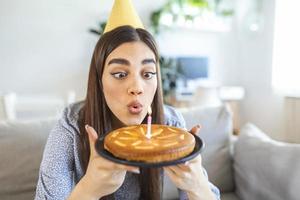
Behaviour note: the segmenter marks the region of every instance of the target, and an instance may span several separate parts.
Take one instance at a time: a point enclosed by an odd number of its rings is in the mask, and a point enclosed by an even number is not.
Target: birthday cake
[[[150,163],[154,163],[158,162],[175,160],[184,157],[188,155],[194,150],[195,144],[195,140],[194,136],[190,133],[182,129],[174,127],[163,125],[151,125],[151,137],[149,138],[146,137],[147,127],[146,123],[141,125],[132,126],[121,128],[113,131],[106,136],[104,140],[104,148],[111,153],[116,157],[124,159],[131,161],[141,161]]]

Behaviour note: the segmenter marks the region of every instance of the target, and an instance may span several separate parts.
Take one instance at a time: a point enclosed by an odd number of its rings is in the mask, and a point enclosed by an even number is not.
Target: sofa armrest
[[[241,129],[241,133],[236,142],[234,148],[234,167],[236,188],[236,192],[239,197],[244,200],[256,199],[271,200],[279,200],[284,199],[295,200],[300,198],[298,193],[300,182],[300,144],[293,144],[276,141],[272,139],[262,132],[262,131],[252,124],[247,124]]]

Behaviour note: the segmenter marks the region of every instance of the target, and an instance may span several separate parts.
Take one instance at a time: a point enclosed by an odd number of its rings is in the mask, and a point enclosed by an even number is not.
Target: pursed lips
[[[135,114],[139,114],[141,113],[143,109],[143,105],[138,101],[133,101],[128,104],[127,105],[129,113],[133,114],[137,115]]]

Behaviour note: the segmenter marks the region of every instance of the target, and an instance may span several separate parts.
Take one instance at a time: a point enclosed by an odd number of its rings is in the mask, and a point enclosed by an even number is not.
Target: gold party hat
[[[133,5],[131,0],[115,0],[114,3],[111,13],[104,30],[104,33],[108,32],[120,26],[129,25],[135,28],[144,28],[144,27]]]

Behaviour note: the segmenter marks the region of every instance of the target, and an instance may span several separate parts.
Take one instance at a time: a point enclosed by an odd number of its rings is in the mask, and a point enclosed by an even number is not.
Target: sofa
[[[198,107],[184,109],[180,109],[187,123],[187,128],[191,128],[194,124],[201,124],[202,128],[199,135],[206,144],[202,152],[203,164],[208,174],[210,181],[216,185],[221,191],[221,199],[226,200],[295,200],[299,198],[297,194],[300,183],[300,144],[291,144],[274,141],[253,124],[247,124],[242,128],[239,137],[232,137],[232,118],[230,112],[226,106],[208,108]],[[38,175],[39,165],[42,157],[43,149],[50,131],[57,119],[43,119],[43,120],[8,122],[0,122],[0,200],[26,200],[33,199]],[[164,181],[163,199],[167,200],[178,199],[178,191],[167,176]]]

